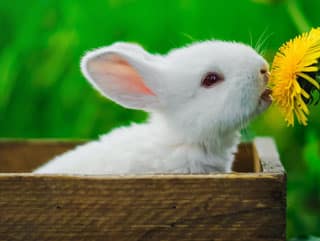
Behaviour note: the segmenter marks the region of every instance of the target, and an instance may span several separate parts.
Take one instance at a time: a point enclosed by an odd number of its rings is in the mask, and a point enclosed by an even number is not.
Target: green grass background
[[[166,0],[162,1],[134,0],[96,0],[84,1],[62,0],[36,0],[30,1],[13,0],[0,2],[0,138],[95,138],[115,127],[127,124],[133,121],[142,123],[146,118],[146,114],[138,111],[127,110],[102,97],[92,89],[81,75],[79,69],[79,60],[86,50],[110,44],[116,41],[128,41],[140,43],[148,50],[155,53],[165,53],[169,50],[197,40],[213,39],[212,38],[241,41],[255,46],[267,38],[263,46],[266,58],[271,62],[276,49],[285,41],[313,26],[320,26],[319,12],[320,8],[320,0],[297,1],[289,0],[278,1],[264,0],[230,0],[226,1],[194,0]],[[308,126],[288,128],[275,106],[259,117],[243,132],[246,140],[258,135],[265,135],[275,137],[283,163],[288,172],[288,195],[287,232],[289,237],[304,234],[320,235],[320,157],[318,145],[320,136],[320,106],[312,107]]]

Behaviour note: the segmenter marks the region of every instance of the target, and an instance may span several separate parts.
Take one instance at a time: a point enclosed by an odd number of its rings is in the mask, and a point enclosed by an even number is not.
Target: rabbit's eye
[[[224,79],[223,76],[215,72],[209,72],[209,74],[208,72],[202,80],[201,85],[201,86],[207,88],[211,87],[215,84],[223,80]]]

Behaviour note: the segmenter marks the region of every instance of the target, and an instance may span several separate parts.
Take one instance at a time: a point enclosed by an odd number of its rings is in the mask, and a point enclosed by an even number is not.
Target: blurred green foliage
[[[104,133],[117,126],[128,124],[132,121],[140,122],[146,120],[146,113],[124,109],[103,98],[90,87],[81,75],[79,69],[79,59],[86,50],[110,44],[116,41],[129,41],[139,43],[152,52],[165,53],[171,49],[194,41],[214,38],[241,41],[255,46],[263,43],[264,56],[271,62],[276,49],[285,41],[310,27],[320,25],[319,13],[320,1],[316,0],[303,1],[287,0],[235,0],[223,1],[171,0],[158,1],[146,0],[96,0],[84,1],[62,0],[36,0],[31,1],[13,0],[0,2],[0,137],[47,138],[96,138],[99,134]],[[267,135],[275,138],[284,164],[288,172],[288,224],[287,231],[289,237],[302,234],[320,235],[320,175],[319,132],[320,106],[312,108],[308,127],[287,128],[280,113],[275,106],[256,119],[244,132],[247,139],[257,135]]]
[[[312,236],[298,236],[300,237],[293,238],[288,241],[320,241],[320,238]]]

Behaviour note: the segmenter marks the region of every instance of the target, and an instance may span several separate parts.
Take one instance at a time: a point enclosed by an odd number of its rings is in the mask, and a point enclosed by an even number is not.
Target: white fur
[[[163,56],[150,54],[137,45],[125,43],[118,43],[89,52],[83,59],[81,63],[81,68],[88,81],[105,96],[128,108],[141,109],[151,112],[151,117],[148,123],[115,129],[110,133],[102,136],[99,140],[90,142],[55,158],[35,171],[37,173],[62,173],[107,174],[160,173],[203,173],[219,171],[230,171],[235,150],[239,140],[238,130],[242,127],[253,117],[267,108],[270,104],[260,98],[265,88],[264,76],[260,73],[261,69],[268,68],[267,62],[250,47],[240,43],[217,41],[206,41],[192,44],[186,47],[174,50]],[[199,84],[207,72],[217,72],[224,76],[224,80],[211,88],[204,88]],[[152,91],[148,93],[139,87],[139,80],[143,82],[145,87]],[[131,79],[138,83],[131,86]]]

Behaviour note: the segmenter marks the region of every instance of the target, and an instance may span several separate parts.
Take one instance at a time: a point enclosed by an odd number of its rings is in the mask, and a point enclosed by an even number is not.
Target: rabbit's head
[[[193,44],[186,47],[173,50],[166,55],[154,55],[147,52],[138,45],[125,43],[118,43],[92,51],[85,55],[81,63],[81,67],[85,76],[103,95],[128,108],[139,109],[159,113],[170,124],[175,128],[188,135],[200,138],[214,132],[224,133],[238,129],[254,116],[266,109],[271,104],[270,93],[266,86],[268,78],[268,64],[257,52],[250,47],[240,43],[217,41],[207,41]]]

